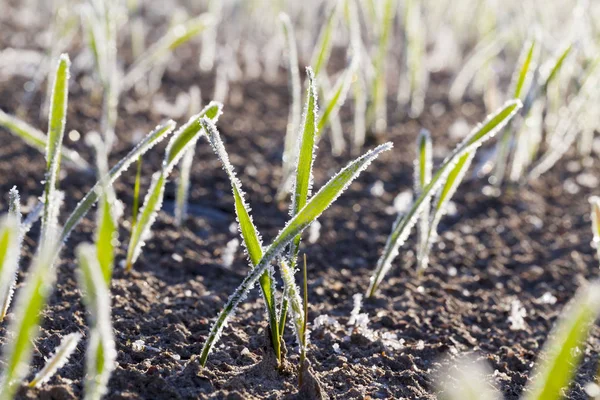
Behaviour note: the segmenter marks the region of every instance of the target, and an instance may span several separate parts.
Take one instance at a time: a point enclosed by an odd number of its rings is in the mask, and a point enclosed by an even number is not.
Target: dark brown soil
[[[332,323],[312,330],[309,357],[325,392],[334,399],[383,398],[435,399],[432,377],[444,355],[471,352],[490,363],[499,386],[507,399],[517,398],[558,313],[582,283],[598,276],[598,263],[592,250],[588,197],[600,190],[576,183],[580,173],[600,175],[597,157],[582,164],[573,153],[533,185],[506,189],[500,197],[483,195],[483,180],[468,180],[455,197],[457,213],[442,220],[439,243],[434,247],[430,266],[421,280],[415,273],[414,237],[403,248],[377,298],[365,302],[361,311],[369,314],[368,329],[377,333],[347,327],[355,294],[364,292],[395,217],[388,212],[397,193],[411,188],[415,138],[421,125],[432,130],[438,162],[456,141],[447,134],[449,126],[461,116],[473,124],[485,117],[479,99],[455,109],[446,102],[449,77],[438,75],[428,94],[428,104],[442,104],[447,111],[435,118],[428,107],[418,122],[399,115],[391,102],[388,138],[396,147],[378,159],[322,217],[320,242],[301,247],[308,257],[310,321],[328,314]],[[200,141],[193,169],[190,214],[183,229],[173,226],[174,184],[168,185],[164,207],[152,229],[154,233],[131,275],[117,267],[112,285],[113,318],[118,350],[118,366],[111,379],[108,399],[220,399],[285,398],[298,392],[296,373],[277,373],[272,367],[265,339],[266,317],[263,303],[256,290],[231,320],[205,369],[194,358],[199,354],[213,320],[249,268],[240,248],[230,269],[223,266],[222,253],[227,243],[238,235],[231,227],[235,217],[228,179],[205,141]],[[274,199],[280,179],[283,138],[288,114],[286,76],[282,73],[277,83],[254,81],[232,84],[224,114],[218,124],[253,210],[255,221],[267,244],[287,221],[287,204],[278,204]],[[75,278],[74,245],[90,239],[94,227],[92,213],[70,238],[58,267],[58,282],[44,314],[42,335],[37,341],[32,373],[38,370],[64,334],[76,331],[87,333],[85,313]],[[42,155],[2,130],[0,136],[0,194],[17,185],[26,203],[40,195],[45,162]],[[21,390],[20,399],[75,399],[81,397],[86,344],[82,341],[68,364],[40,390]],[[117,129],[121,141],[111,157],[113,163],[126,153],[136,132],[147,132],[162,118],[145,109],[135,112],[127,111],[136,99],[134,94],[123,96]],[[162,93],[170,100],[192,84],[198,84],[208,102],[215,76],[198,74],[195,52],[181,52],[183,70],[164,75]],[[81,86],[81,74],[72,78],[67,128],[85,132],[98,127],[99,105]],[[600,330],[595,326],[569,399],[586,399],[582,386],[593,379],[599,362]],[[93,176],[67,169],[59,187],[67,193],[62,215],[66,216],[94,182]],[[315,168],[317,188],[352,158],[348,155],[332,158],[327,136],[320,145]],[[15,113],[26,79],[0,80],[0,109]],[[527,311],[524,330],[512,330],[508,319],[513,299],[518,299]],[[133,170],[116,182],[117,195],[126,204],[128,217],[132,200]],[[150,174],[159,167],[164,145],[145,157],[143,185],[148,187]],[[43,92],[38,90],[25,119],[44,130],[47,122],[37,116]],[[36,226],[26,238],[27,254],[18,280],[22,284],[38,234]],[[290,364],[298,365],[296,342],[289,328],[286,338]],[[128,237],[128,224],[123,221],[118,259],[124,259]],[[94,159],[82,140],[74,143],[65,138],[65,144],[79,150],[90,162]],[[344,132],[352,134],[351,109],[343,109]],[[375,182],[383,181],[385,192],[379,197],[370,194]],[[12,27],[4,24],[2,36],[4,45],[10,45]],[[6,321],[0,325],[0,344],[6,343]],[[556,297],[556,305],[541,300],[546,292]],[[383,333],[395,334],[404,345],[385,339]],[[133,344],[140,339],[149,347],[136,352]],[[0,210],[7,210],[6,195],[2,196]]]

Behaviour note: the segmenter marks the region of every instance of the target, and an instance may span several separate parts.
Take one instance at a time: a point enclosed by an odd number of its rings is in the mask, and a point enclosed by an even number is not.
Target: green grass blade
[[[145,241],[150,232],[150,229],[162,204],[166,181],[172,170],[187,150],[195,145],[202,131],[202,126],[199,121],[202,118],[207,117],[216,122],[221,114],[222,104],[217,102],[212,102],[199,113],[191,117],[189,121],[178,130],[170,140],[165,152],[162,169],[154,174],[152,179],[152,183],[145,198],[142,208],[138,214],[138,219],[132,229],[126,260],[126,269],[130,270],[140,254]]]
[[[133,201],[132,206],[132,215],[131,226],[133,227],[137,224],[137,220],[139,208],[139,201],[141,182],[142,160],[141,155],[136,162],[136,173],[134,185]]]
[[[171,133],[175,127],[175,122],[170,120],[160,125],[151,132],[135,147],[109,171],[110,184],[114,183],[119,176],[135,161]],[[72,231],[94,205],[98,199],[101,185],[99,181],[95,185],[78,204],[65,223],[59,239],[64,243],[68,238]]]
[[[554,327],[539,357],[530,379],[524,395],[524,400],[551,400],[564,398],[564,390],[568,387],[574,376],[578,365],[584,353],[582,350],[594,324],[600,314],[600,283],[596,281],[583,288],[579,289],[573,300],[566,306]]]
[[[437,237],[437,228],[442,217],[445,215],[449,201],[455,193],[458,187],[462,181],[475,155],[475,151],[471,151],[462,155],[451,170],[437,198],[430,224],[425,241],[421,243],[421,247],[419,248],[418,265],[419,271],[422,271],[428,267],[429,256],[432,246]]]
[[[27,144],[41,152],[46,152],[47,136],[42,132],[16,117],[7,114],[0,110],[0,125],[10,132],[12,134],[22,139]],[[89,168],[89,164],[75,151],[67,148],[63,146],[61,150],[62,157],[66,161],[80,170],[85,170]]]
[[[432,168],[432,144],[430,132],[425,129],[421,129],[417,141],[417,158],[415,159],[414,176],[414,191],[416,197],[420,196],[423,190],[431,180]],[[418,244],[418,249],[426,245],[430,223],[429,219],[430,213],[430,202],[428,199],[423,207],[423,210],[420,216],[418,228],[419,233]]]
[[[215,22],[213,17],[209,14],[202,14],[183,23],[173,27],[160,39],[153,45],[148,48],[135,62],[123,77],[121,90],[125,92],[141,79],[153,66],[157,62],[167,55],[175,49],[199,34]]]
[[[33,351],[33,344],[39,333],[39,326],[41,314],[52,288],[55,277],[55,270],[52,266],[55,245],[48,238],[43,244],[40,252],[35,258],[26,281],[17,298],[14,316],[7,330],[12,334],[13,339],[7,342],[3,349],[4,369],[0,377],[0,400],[12,400],[16,391],[28,373]]]
[[[288,266],[287,262],[282,259],[279,263],[282,279],[285,287],[286,297],[290,306],[288,309],[293,324],[296,337],[300,347],[300,354],[305,353],[306,349],[306,343],[304,333],[304,325],[305,317],[303,301],[302,300],[299,289],[295,281],[293,269]]]
[[[315,50],[311,60],[311,64],[314,69],[314,75],[319,76],[321,69],[326,67],[331,52],[332,42],[332,38],[336,22],[337,22],[337,12],[338,8],[337,4],[333,4],[330,9],[326,20],[321,29]]]
[[[376,158],[383,152],[392,149],[392,143],[386,143],[368,152],[351,163],[339,172],[309,200],[307,204],[289,221],[265,251],[263,256],[256,266],[246,277],[229,299],[224,308],[218,316],[216,321],[212,328],[201,352],[200,363],[204,366],[212,348],[217,341],[228,319],[237,307],[246,297],[257,281],[267,269],[272,261],[291,243],[293,239],[305,229],[325,211],[345,190],[360,173]]]
[[[294,28],[288,14],[280,13],[279,17],[287,48],[288,58],[289,82],[288,84],[290,93],[291,101],[284,145],[283,160],[283,172],[282,183],[279,189],[278,198],[280,198],[288,193],[294,169],[294,164],[296,157],[295,151],[296,149],[298,132],[301,121],[301,111],[302,107],[301,100],[301,84],[298,66],[298,58]]]
[[[97,226],[95,236],[96,252],[103,276],[107,285],[110,286],[114,263],[114,255],[116,242],[118,241],[118,231],[117,222],[120,215],[117,209],[117,200],[108,175],[108,159],[107,148],[98,135],[88,136],[96,149],[96,153],[98,169],[98,174],[100,178],[101,188],[100,202],[97,213]]]
[[[591,214],[592,227],[593,237],[593,243],[596,248],[598,256],[598,260],[600,261],[600,197],[596,196],[591,196],[589,200],[592,209]]]
[[[213,123],[206,119],[201,120],[207,139],[221,163],[230,180],[234,197],[236,215],[240,232],[252,267],[255,268],[263,256],[262,240],[258,231],[253,222],[250,212],[250,208],[244,198],[244,193],[242,189],[241,183],[236,176],[219,133]],[[273,345],[277,358],[280,359],[280,338],[275,299],[275,293],[273,289],[273,279],[266,270],[260,277],[260,283],[262,292],[267,308],[269,316],[269,323]]]
[[[70,61],[68,55],[62,54],[59,60],[54,77],[48,122],[48,128],[46,152],[46,161],[47,159],[44,194],[44,208],[42,216],[42,240],[47,240],[50,233],[50,210],[52,207],[51,201],[53,197],[53,192],[56,190],[58,174],[60,169],[60,155],[66,121],[68,94],[68,88]]]
[[[39,371],[28,385],[30,387],[38,387],[46,382],[61,368],[65,365],[71,355],[74,351],[82,336],[80,333],[76,332],[67,335],[63,337],[60,344],[54,353],[46,362],[43,368]]]
[[[107,387],[110,376],[115,367],[116,351],[111,318],[111,309],[109,289],[104,280],[102,270],[98,261],[94,244],[84,243],[77,247],[76,251],[79,264],[79,283],[84,295],[84,301],[89,312],[90,336],[86,353],[85,400],[100,400],[107,391]]]
[[[14,292],[21,249],[21,236],[19,219],[11,213],[0,220],[0,314],[0,321],[4,320]]]
[[[548,87],[554,80],[557,76],[563,65],[565,61],[571,52],[573,48],[572,43],[569,43],[549,65],[548,63],[548,72],[546,76],[543,80],[542,89],[543,94],[547,91]]]
[[[318,122],[318,131],[321,132],[322,130],[333,116],[337,115],[341,107],[344,103],[358,67],[358,58],[355,57],[347,69],[338,80],[327,97],[326,107]]]
[[[433,176],[430,182],[424,189],[411,208],[405,215],[399,217],[395,222],[382,254],[376,266],[375,272],[371,278],[367,296],[370,297],[374,295],[379,285],[388,271],[398,252],[399,247],[406,241],[411,230],[425,206],[427,201],[432,197],[445,182],[453,166],[467,152],[474,151],[486,140],[492,137],[507,124],[522,106],[521,100],[511,100],[493,114],[487,117],[485,121],[474,128],[472,132],[461,142],[443,163]]]

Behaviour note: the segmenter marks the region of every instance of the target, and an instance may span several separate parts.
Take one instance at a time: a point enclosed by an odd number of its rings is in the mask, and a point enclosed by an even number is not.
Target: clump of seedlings
[[[305,319],[301,298],[295,281],[294,274],[302,232],[328,208],[361,172],[382,152],[391,149],[391,144],[384,144],[360,157],[336,174],[330,181],[311,197],[312,171],[318,126],[317,90],[312,70],[307,68],[308,83],[307,88],[307,96],[301,128],[297,163],[292,195],[291,219],[272,242],[263,251],[262,240],[250,216],[249,207],[244,199],[241,183],[236,177],[219,133],[213,123],[207,117],[201,120],[208,139],[231,181],[240,232],[253,268],[230,298],[211,329],[200,356],[200,363],[204,365],[228,320],[256,283],[259,282],[267,308],[273,349],[279,362],[281,358],[281,341],[287,313],[289,315],[296,333],[301,353],[305,351],[304,329]],[[277,259],[284,285],[283,297],[279,311],[275,295],[274,272],[271,263]]]
[[[487,140],[492,137],[505,126],[522,106],[520,100],[513,100],[508,102],[495,113],[487,117],[485,121],[476,127],[454,150],[445,160],[425,186],[420,190],[420,194],[408,212],[397,217],[388,240],[371,279],[367,296],[373,296],[386,275],[398,253],[398,249],[407,239],[412,227],[416,224],[431,198],[436,195],[433,211],[426,228],[422,222],[420,229],[427,232],[426,238],[421,239],[419,253],[419,269],[425,269],[430,248],[437,233],[437,226],[446,209],[447,204],[459,185],[477,149]],[[421,186],[427,176],[427,140],[426,135],[421,135],[419,139],[419,146],[417,184]]]

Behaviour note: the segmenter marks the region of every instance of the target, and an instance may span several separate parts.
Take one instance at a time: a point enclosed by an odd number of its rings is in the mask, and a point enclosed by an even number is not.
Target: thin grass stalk
[[[564,392],[568,387],[573,378],[584,353],[581,349],[589,336],[594,325],[600,314],[600,282],[595,281],[578,290],[574,298],[563,310],[539,356],[524,393],[523,400],[556,400],[564,398]]]
[[[41,152],[45,153],[48,140],[46,134],[31,126],[25,122],[18,118],[7,114],[0,110],[0,125],[10,132],[12,134],[22,139],[25,143]],[[79,170],[86,170],[90,168],[89,164],[77,152],[64,146],[60,148],[62,157],[69,165],[73,166]]]
[[[153,223],[162,204],[166,181],[172,170],[181,159],[187,150],[195,145],[202,131],[202,126],[199,120],[206,116],[216,122],[221,114],[222,110],[222,103],[210,102],[201,112],[194,116],[173,135],[165,151],[162,168],[153,175],[151,184],[145,197],[143,205],[139,213],[139,218],[135,226],[132,227],[131,235],[126,258],[126,270],[130,271],[133,265],[140,255]]]
[[[308,66],[306,70],[308,83],[305,108],[302,120],[302,134],[300,138],[297,163],[294,184],[292,192],[292,204],[290,210],[290,216],[293,217],[305,206],[311,194],[313,182],[313,169],[317,139],[319,131],[318,126],[318,100],[315,76],[311,68]],[[297,263],[297,257],[301,241],[301,235],[298,235],[290,245],[287,261],[291,269],[291,282],[293,283],[293,276]],[[290,293],[287,284],[285,288],[287,296],[283,297],[279,325],[280,327],[280,337],[283,333],[288,307]]]
[[[50,219],[50,211],[52,207],[51,201],[57,188],[61,157],[60,156],[66,121],[68,94],[68,88],[70,61],[67,54],[63,54],[59,59],[54,77],[48,121],[48,128],[46,154],[47,163],[46,168],[45,185],[43,197],[44,201],[44,208],[42,216],[42,232],[41,237],[43,241],[50,240],[48,236],[51,232],[52,226]]]
[[[306,253],[303,256],[303,303],[304,307],[302,333],[302,344],[300,356],[299,377],[299,385],[301,388],[303,381],[303,376],[304,366],[306,358],[306,351],[308,343],[308,336],[307,332],[308,324],[308,289],[307,270]]]
[[[415,196],[418,197],[422,194],[423,189],[428,185],[431,179],[433,159],[432,158],[432,144],[430,132],[425,129],[421,129],[417,141],[417,156],[415,160],[414,173],[414,186]],[[430,223],[429,219],[430,213],[430,200],[428,200],[423,207],[423,210],[419,218],[418,233],[418,248],[422,248],[426,246]],[[419,257],[419,264],[421,262]]]
[[[140,157],[170,134],[175,127],[175,122],[170,120],[158,126],[152,131],[135,147],[109,171],[109,181],[112,185],[120,175],[134,162]],[[101,192],[101,182],[97,182],[78,204],[66,221],[60,235],[60,241],[64,244],[72,231],[98,200]]]
[[[107,387],[110,376],[115,367],[116,355],[114,336],[111,319],[111,313],[110,294],[108,286],[103,278],[103,272],[98,260],[95,246],[89,243],[83,243],[77,247],[76,251],[79,264],[79,284],[84,294],[83,298],[89,313],[90,336],[86,353],[86,371],[84,400],[100,400],[107,392]]]
[[[13,339],[7,342],[3,349],[4,369],[0,376],[0,400],[12,400],[19,386],[28,373],[33,351],[33,344],[39,333],[41,313],[52,289],[56,270],[52,267],[53,255],[56,246],[50,236],[43,244],[34,260],[24,285],[17,297],[14,317],[9,325],[8,330],[12,335]]]
[[[69,358],[76,348],[82,336],[80,333],[74,332],[63,337],[60,344],[57,348],[52,356],[48,359],[43,367],[28,384],[29,387],[38,387],[46,382],[60,369],[66,364]]]
[[[180,170],[180,175],[177,184],[175,211],[176,226],[182,227],[187,216],[187,212],[191,173],[192,164],[195,154],[195,147],[191,147],[185,154],[181,163]],[[188,113],[190,117],[201,110],[201,94],[200,90],[197,86],[193,86],[189,92],[189,104]]]
[[[222,140],[218,131],[212,122],[205,120],[200,120],[206,133],[206,137],[222,165],[230,180],[235,203],[235,208],[238,225],[249,260],[254,270],[264,255],[262,240],[250,214],[250,208],[245,199],[241,183],[237,177],[233,168],[230,162]],[[281,361],[281,343],[280,326],[277,314],[275,295],[274,281],[270,271],[264,271],[259,280],[263,297],[265,302],[269,319],[269,324],[273,349],[277,360]]]
[[[301,85],[298,67],[298,59],[295,35],[293,26],[288,15],[284,13],[280,13],[279,18],[284,36],[288,55],[288,67],[289,73],[288,78],[291,101],[284,145],[283,162],[283,173],[281,186],[277,197],[280,199],[287,194],[292,182],[291,181],[297,156],[294,151],[297,141],[297,137],[301,119]]]
[[[20,217],[11,211],[8,215],[3,217],[0,221],[0,315],[0,322],[4,320],[11,302],[15,286],[21,250],[21,245],[22,235],[20,231]]]
[[[588,199],[591,205],[592,212],[591,210],[592,231],[593,233],[593,244],[596,249],[599,262],[600,260],[600,197],[596,196],[593,196]]]
[[[230,297],[225,306],[218,316],[201,351],[200,364],[205,365],[209,354],[218,340],[227,322],[237,307],[246,297],[257,281],[268,268],[273,260],[282,253],[289,244],[330,206],[362,171],[376,158],[383,152],[392,149],[392,143],[386,143],[368,152],[354,161],[344,168],[337,174],[311,198],[305,206],[290,220],[264,252],[263,256],[253,269],[249,273],[240,285]]]
[[[446,159],[442,165],[433,176],[429,184],[423,189],[422,193],[407,213],[398,217],[395,222],[382,254],[378,261],[367,292],[367,297],[374,296],[381,282],[390,268],[392,262],[398,254],[398,249],[407,239],[411,229],[416,223],[428,200],[435,194],[444,183],[456,162],[467,152],[474,151],[486,140],[494,136],[499,130],[503,128],[522,106],[521,100],[511,100],[500,109],[486,118],[484,122],[475,127],[472,131],[455,149]]]
[[[325,69],[331,53],[333,34],[337,20],[338,10],[338,4],[334,2],[330,7],[324,24],[322,25],[317,42],[315,46],[311,60],[311,65],[313,68],[315,77],[319,77],[321,71]]]

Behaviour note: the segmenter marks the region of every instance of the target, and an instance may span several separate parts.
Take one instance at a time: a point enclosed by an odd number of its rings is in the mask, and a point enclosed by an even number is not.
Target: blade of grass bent
[[[339,172],[311,198],[308,202],[285,226],[265,251],[263,256],[256,266],[247,276],[231,296],[212,327],[206,342],[203,347],[200,358],[200,363],[204,366],[209,354],[219,337],[228,319],[237,307],[245,298],[256,282],[268,268],[270,264],[292,241],[299,234],[323,213],[345,190],[360,173],[376,158],[383,152],[392,149],[392,143],[386,143],[368,152],[351,163]]]
[[[423,190],[430,181],[432,172],[432,145],[430,132],[425,129],[421,129],[417,141],[417,157],[415,160],[414,172],[415,196],[420,196]],[[423,210],[420,216],[418,229],[419,233],[418,242],[418,249],[426,245],[429,228],[430,202],[428,199],[423,207]]]
[[[574,299],[566,306],[554,327],[539,357],[524,394],[524,400],[551,400],[564,398],[564,391],[569,385],[572,380],[584,353],[581,349],[584,346],[594,324],[600,315],[600,282],[596,281],[591,283],[586,287],[579,289]]]
[[[4,370],[0,377],[0,400],[12,400],[22,380],[27,376],[33,352],[33,343],[38,336],[41,314],[51,290],[55,277],[55,270],[52,265],[55,244],[50,242],[52,237],[43,243],[42,249],[35,258],[27,279],[17,298],[14,316],[7,330],[14,335],[12,340],[8,341],[4,348],[3,357],[5,364]]]
[[[26,143],[32,147],[43,153],[46,151],[47,139],[47,135],[14,116],[7,114],[0,110],[0,126],[4,127],[12,134],[21,138]],[[61,154],[64,159],[79,170],[85,170],[89,168],[89,164],[74,150],[66,148],[63,146],[61,150]]]
[[[318,98],[315,77],[310,66],[306,70],[308,79],[307,96],[302,124],[303,128],[302,135],[300,139],[298,162],[296,168],[296,173],[292,195],[292,203],[289,216],[294,217],[302,207],[306,204],[307,200],[311,193],[313,178],[312,170],[314,162],[316,143],[316,139],[318,135],[317,117],[318,113]],[[293,274],[297,264],[297,256],[301,240],[301,235],[298,235],[291,244],[289,249],[288,260],[292,272],[290,277],[293,283]],[[286,295],[283,299],[281,309],[279,324],[279,332],[282,337],[284,329],[290,293],[288,291],[288,285],[286,285],[284,291]],[[284,268],[287,266],[281,265],[280,268]]]
[[[202,119],[201,123],[203,126],[206,137],[222,165],[230,180],[233,194],[237,221],[238,225],[249,260],[254,269],[263,256],[262,239],[254,223],[250,214],[250,208],[245,199],[241,184],[235,173],[219,133],[214,124],[209,119]],[[280,334],[276,308],[274,284],[273,280],[268,271],[265,271],[260,277],[259,281],[269,317],[269,324],[271,331],[271,338],[273,346],[277,359],[280,360],[281,356]]]
[[[373,276],[371,277],[367,297],[373,296],[398,253],[398,249],[407,239],[411,229],[416,222],[426,203],[438,190],[446,180],[451,169],[463,154],[477,148],[486,140],[492,137],[503,128],[522,106],[521,100],[510,100],[495,113],[488,116],[484,122],[475,127],[471,133],[461,142],[443,163],[433,176],[430,182],[424,189],[409,211],[404,215],[399,217],[395,222],[382,254],[378,262]]]
[[[64,366],[75,349],[82,336],[80,333],[76,332],[67,335],[63,337],[60,344],[54,353],[46,362],[43,368],[39,371],[28,385],[30,387],[38,387],[49,380],[58,370]]]
[[[592,209],[591,214],[592,227],[593,237],[593,243],[596,248],[599,262],[600,260],[600,197],[596,196],[591,196],[589,200]]]
[[[138,215],[138,219],[136,224],[132,229],[126,260],[126,269],[130,270],[140,254],[145,240],[150,232],[150,229],[162,204],[166,181],[172,170],[184,154],[187,149],[195,145],[202,131],[202,126],[199,121],[206,116],[216,122],[221,114],[222,104],[217,102],[210,102],[201,112],[190,118],[190,120],[178,130],[170,140],[165,152],[162,169],[154,174],[152,179],[152,183],[145,197],[143,206]]]
[[[0,322],[5,317],[13,295],[21,249],[20,250],[21,236],[19,222],[16,216],[12,215],[4,216],[0,222],[0,315]]]
[[[84,293],[84,301],[90,313],[90,336],[86,353],[86,372],[84,400],[100,400],[107,391],[107,387],[110,376],[115,367],[116,353],[111,317],[110,293],[108,287],[102,278],[102,271],[97,259],[94,245],[87,243],[80,244],[76,251],[79,264],[79,284]]]
[[[131,164],[136,161],[138,157],[144,154],[171,133],[175,127],[175,122],[170,120],[165,123],[158,126],[151,132],[135,147],[109,171],[110,184],[114,183],[121,174],[128,169]],[[59,239],[63,244],[68,238],[71,232],[93,206],[99,198],[100,188],[101,183],[97,182],[94,186],[78,204],[65,223]]]
[[[462,155],[458,160],[450,172],[438,196],[429,228],[428,229],[425,240],[419,248],[418,265],[419,272],[427,268],[429,259],[429,255],[432,246],[437,236],[437,228],[441,219],[446,213],[448,203],[456,191],[463,179],[475,155],[475,151],[471,151]]]
[[[46,168],[44,195],[44,208],[42,216],[42,232],[41,237],[43,241],[48,240],[47,236],[49,232],[50,217],[49,213],[52,206],[50,202],[53,197],[53,191],[56,191],[58,174],[60,169],[60,156],[66,120],[68,96],[68,88],[70,61],[67,54],[63,54],[60,58],[56,69],[51,97],[48,125],[46,156],[47,163]]]

